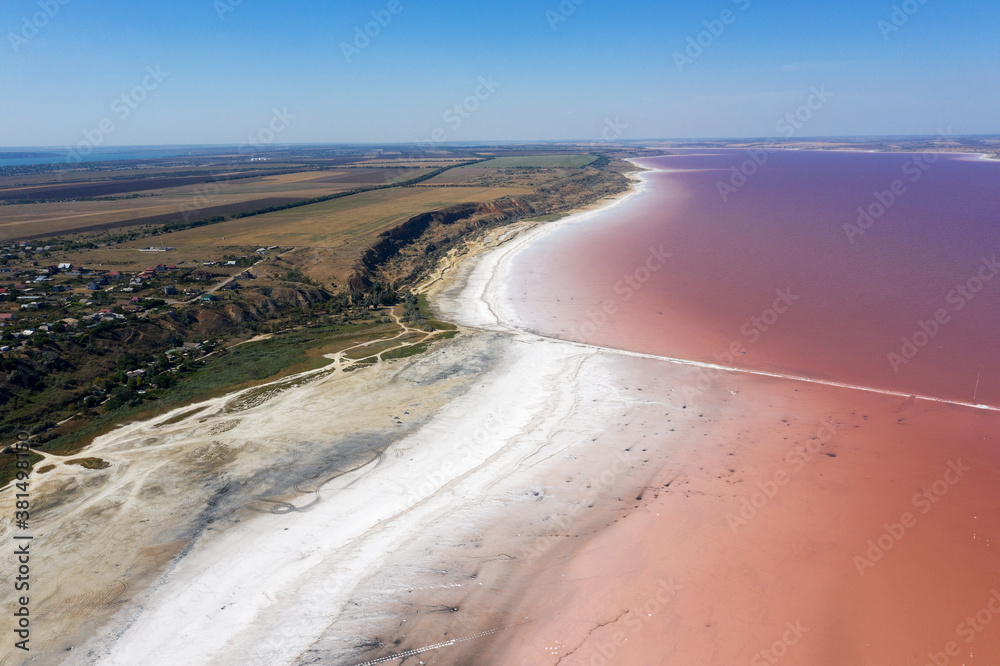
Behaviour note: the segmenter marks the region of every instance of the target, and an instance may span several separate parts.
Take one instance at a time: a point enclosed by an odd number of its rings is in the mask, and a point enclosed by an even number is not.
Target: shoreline
[[[642,352],[549,336],[529,329],[517,320],[509,299],[504,292],[506,284],[504,279],[511,263],[519,252],[533,242],[563,228],[609,212],[634,197],[642,194],[650,184],[643,174],[666,171],[645,166],[628,160],[644,171],[638,173],[638,186],[628,193],[602,206],[577,212],[554,222],[534,226],[519,232],[515,237],[494,248],[490,255],[478,258],[477,265],[465,279],[465,283],[461,294],[452,294],[452,306],[442,308],[445,318],[458,321],[469,327],[522,334],[578,346],[582,349],[599,350],[631,357],[657,360],[716,372],[745,374],[883,395],[989,411],[1000,412],[1000,406],[949,399],[933,395],[902,391],[793,374],[773,372],[761,369],[726,365]],[[469,311],[473,303],[476,310]]]
[[[550,223],[500,228],[428,286],[441,313],[469,329],[420,356],[349,374],[333,373],[236,412],[201,410],[175,423],[145,422],[102,443],[116,466],[91,478],[108,480],[93,503],[69,496],[60,528],[79,522],[113,536],[121,523],[143,516],[176,526],[175,512],[194,511],[204,523],[196,536],[125,533],[119,543],[177,548],[167,569],[102,606],[118,614],[100,627],[76,625],[89,639],[68,653],[62,643],[43,653],[68,666],[102,664],[375,664],[417,655],[427,664],[483,663],[551,665],[603,657],[610,663],[647,663],[657,655],[702,664],[710,647],[718,664],[749,660],[800,616],[820,638],[799,648],[801,663],[838,664],[825,647],[837,634],[819,618],[848,603],[855,609],[844,621],[857,641],[879,638],[878,605],[871,604],[869,579],[850,578],[851,556],[869,535],[877,536],[883,508],[896,509],[894,490],[934,480],[946,463],[900,434],[901,421],[936,435],[953,404],[907,403],[903,394],[854,394],[823,382],[794,385],[784,377],[573,343],[518,330],[505,297],[505,272],[516,254],[536,238],[619,205],[647,187],[643,185],[610,201]],[[792,442],[817,442],[816,457],[737,531],[729,520],[756,489],[783,469]],[[370,462],[323,485],[308,481],[314,467],[345,468],[345,451],[368,456],[377,442],[386,445]],[[706,365],[722,372],[697,409],[690,409],[678,388],[692,383]],[[975,449],[993,415],[976,411],[964,449]],[[63,545],[76,561],[99,562],[109,554],[107,543],[79,554]],[[217,528],[199,506],[205,502],[232,510]],[[179,501],[169,485],[208,491]],[[939,598],[939,613],[946,619],[956,604]],[[897,616],[896,630],[913,627]],[[956,590],[970,584],[954,575]]]
[[[260,575],[255,570],[272,568],[267,559],[228,565],[220,571],[217,563],[227,561],[236,553],[258,552],[265,554],[272,549],[257,541],[271,534],[304,542],[317,537],[311,524],[318,521],[330,527],[335,517],[319,518],[315,511],[343,506],[349,496],[359,498],[350,513],[360,517],[334,535],[326,534],[320,549],[335,550],[365,534],[372,543],[381,543],[380,549],[365,549],[369,556],[349,558],[361,568],[352,576],[337,575],[337,580],[363,580],[362,570],[372,572],[373,553],[388,549],[389,542],[384,541],[390,523],[399,522],[399,515],[409,514],[403,526],[421,522],[426,505],[443,501],[435,495],[441,490],[435,482],[432,490],[426,480],[447,468],[447,457],[454,457],[456,450],[464,451],[455,440],[461,435],[470,438],[482,433],[481,423],[488,423],[495,417],[466,403],[466,411],[480,416],[478,420],[456,412],[454,393],[456,381],[447,378],[450,373],[434,372],[434,381],[453,385],[441,393],[436,410],[452,408],[452,416],[432,411],[412,427],[392,446],[407,450],[413,447],[404,443],[415,437],[426,441],[428,428],[439,429],[443,423],[450,427],[440,435],[449,441],[447,446],[433,446],[422,453],[432,455],[411,474],[391,478],[392,456],[380,454],[373,468],[370,464],[332,484],[328,491],[332,499],[323,498],[322,502],[309,513],[301,509],[281,517],[250,513],[245,509],[255,507],[251,497],[265,489],[257,481],[237,500],[224,499],[223,503],[237,503],[235,516],[242,515],[243,520],[228,521],[218,529],[210,519],[191,536],[177,540],[177,536],[158,537],[148,531],[144,534],[129,525],[156,510],[144,500],[151,488],[162,495],[154,472],[161,463],[160,456],[181,468],[174,476],[205,476],[205,471],[195,471],[206,450],[214,457],[222,456],[220,468],[209,475],[220,480],[207,486],[209,504],[214,493],[218,498],[227,477],[239,478],[236,474],[260,477],[254,470],[262,461],[251,449],[267,449],[279,431],[281,439],[307,440],[311,418],[302,419],[289,432],[289,416],[279,412],[291,408],[292,414],[303,403],[326,399],[322,386],[348,383],[338,401],[345,402],[361,390],[347,387],[359,384],[375,388],[373,406],[385,399],[385,380],[410,373],[426,374],[431,367],[450,364],[454,367],[473,366],[463,371],[465,375],[457,384],[469,385],[482,374],[497,377],[492,381],[505,396],[521,394],[521,409],[529,409],[519,423],[524,426],[538,414],[537,408],[523,401],[523,386],[516,388],[508,371],[497,372],[489,368],[499,367],[501,358],[509,360],[515,343],[483,333],[467,332],[455,340],[441,343],[430,354],[402,362],[393,363],[352,376],[322,368],[304,373],[301,379],[318,378],[301,387],[287,390],[266,402],[230,416],[224,406],[238,402],[243,395],[253,395],[255,388],[177,408],[150,420],[129,423],[99,438],[86,452],[100,454],[112,463],[111,469],[99,472],[70,470],[41,478],[36,484],[40,497],[66,481],[75,484],[89,477],[88,485],[98,484],[104,488],[93,498],[82,492],[68,495],[50,522],[54,532],[59,521],[69,521],[91,506],[99,507],[109,499],[119,508],[128,507],[128,511],[120,511],[105,529],[114,541],[106,542],[104,550],[127,552],[141,546],[176,544],[159,551],[171,561],[164,573],[155,573],[157,564],[144,575],[134,574],[123,587],[128,593],[117,595],[112,606],[100,603],[106,609],[119,608],[111,622],[101,622],[100,630],[91,621],[73,619],[62,613],[64,620],[77,628],[66,635],[43,642],[40,647],[55,640],[51,649],[72,639],[70,646],[75,648],[64,663],[138,663],[155,655],[161,659],[173,650],[181,650],[179,658],[186,663],[213,663],[220,657],[212,646],[234,638],[250,628],[254,621],[241,612],[242,620],[219,610],[233,607],[235,602],[215,605],[218,599],[235,593],[245,599],[238,606],[258,609],[254,614],[274,605],[269,601],[251,601],[261,598]],[[590,354],[558,345],[566,354],[554,353],[550,344],[545,350],[539,349],[528,355],[518,354],[521,384],[528,373],[534,375],[539,390],[549,397],[539,403],[558,399],[558,392],[541,380],[562,375],[561,371],[552,373],[552,364],[574,366]],[[174,643],[175,632],[183,628],[176,624],[182,614],[171,610],[180,598],[187,613],[200,607],[206,627],[211,624],[211,635],[202,635],[200,639],[190,636],[185,648]],[[184,500],[170,500],[159,510],[161,529],[190,531],[191,521],[165,517],[176,514],[174,508],[181,501],[192,508],[196,507],[203,490]],[[480,466],[518,434],[515,429],[494,436],[481,448],[475,448],[467,464]],[[377,510],[371,503],[372,493],[380,492],[368,485],[370,481],[401,489],[393,501]],[[290,566],[288,561],[278,569],[289,572],[281,580],[294,587],[287,576],[315,576],[310,570],[322,568],[323,564],[312,556],[306,565]],[[285,504],[303,504],[296,498],[303,490],[298,482],[292,483],[293,473],[286,490],[278,491],[278,499]],[[423,390],[414,385],[396,391],[404,405],[409,405]],[[76,556],[53,562],[66,570],[53,581],[73,574],[74,562],[81,563],[84,558]],[[286,660],[297,650],[308,645],[309,637],[300,633],[298,647],[290,647],[283,642],[278,650]],[[293,529],[301,530],[290,535],[286,532],[293,527],[277,527],[279,521],[285,522],[302,516],[308,516]],[[265,441],[233,458],[235,451],[247,448],[247,436]],[[338,423],[336,428],[346,434],[363,429],[351,423]],[[183,464],[186,447],[200,453],[195,460]],[[245,644],[244,656],[258,650],[255,639]],[[430,492],[428,497],[412,494],[412,489],[424,485]],[[267,584],[269,598],[280,604],[275,586]],[[349,593],[349,584],[345,582],[345,590],[327,590],[338,598]],[[501,405],[512,402],[507,398],[481,401]],[[391,410],[401,416],[411,410],[402,406]],[[592,213],[600,208],[582,211],[563,219],[575,219],[576,215]],[[90,638],[83,646],[75,645],[75,641],[89,634]],[[128,499],[124,506],[117,498],[124,490]],[[462,477],[462,470],[450,470],[452,477]],[[620,202],[626,196],[611,199],[610,206]],[[321,631],[321,627],[314,626],[313,640]],[[265,475],[260,480],[277,488]],[[289,556],[282,551],[273,555],[282,558]],[[251,500],[244,508],[238,508],[239,503]],[[216,440],[215,445],[206,440],[206,435]],[[109,581],[108,585],[122,587],[120,583]],[[465,361],[466,356],[478,360],[471,363]],[[571,393],[572,389],[563,384],[564,392]],[[272,435],[268,434],[275,426],[280,428]],[[238,459],[249,454],[249,460]],[[503,476],[499,470],[490,473]],[[287,449],[287,441],[279,448]],[[252,436],[246,428],[253,427]],[[318,548],[314,546],[308,549],[315,552]],[[180,487],[191,483],[185,480]],[[210,579],[203,578],[211,572]],[[275,630],[283,626],[275,624]]]

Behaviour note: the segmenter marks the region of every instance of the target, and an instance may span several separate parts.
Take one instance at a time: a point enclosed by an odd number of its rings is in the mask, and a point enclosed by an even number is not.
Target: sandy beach
[[[520,224],[494,234],[432,281],[429,295],[442,316],[463,326],[462,334],[425,355],[348,373],[343,360],[278,392],[222,398],[151,421],[126,426],[98,440],[90,450],[113,464],[101,472],[62,465],[35,480],[34,493],[52,499],[39,521],[38,651],[28,664],[536,664],[540,666],[622,664],[923,664],[924,655],[960,642],[966,664],[993,664],[1000,658],[1000,642],[987,626],[967,645],[955,628],[980,596],[984,607],[997,580],[991,544],[1000,524],[984,498],[995,498],[997,412],[761,373],[715,371],[704,381],[705,365],[545,338],[519,327],[506,281],[511,262],[530,242],[606,210],[587,211],[547,225]],[[20,656],[5,652],[5,664],[21,663]]]

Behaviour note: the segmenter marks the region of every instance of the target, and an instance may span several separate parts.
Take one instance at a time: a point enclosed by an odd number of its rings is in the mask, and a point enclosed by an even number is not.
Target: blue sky
[[[90,135],[104,145],[241,143],[271,126],[275,142],[424,142],[432,140],[594,140],[603,134],[624,139],[779,136],[778,123],[788,114],[800,113],[794,136],[901,134],[932,134],[947,126],[956,134],[999,133],[1000,5],[993,0],[912,0],[892,2],[849,0],[816,3],[797,0],[662,0],[655,2],[612,2],[605,0],[506,0],[502,2],[383,0],[348,2],[237,0],[177,0],[161,3],[112,0],[5,0],[0,23],[0,146],[70,146]],[[372,11],[387,25],[367,25],[374,37],[354,43],[357,30],[374,21]],[[814,88],[833,95],[819,103]],[[703,46],[687,48],[699,35]],[[344,54],[344,43],[358,50]]]

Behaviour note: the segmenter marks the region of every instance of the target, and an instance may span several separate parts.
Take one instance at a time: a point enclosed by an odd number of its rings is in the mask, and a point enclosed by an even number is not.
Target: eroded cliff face
[[[479,230],[521,219],[547,214],[566,212],[625,191],[629,180],[617,170],[589,170],[578,176],[541,189],[530,195],[499,198],[490,202],[460,204],[414,216],[387,232],[365,252],[355,265],[347,285],[352,295],[357,296],[369,291],[378,283],[397,289],[415,280],[440,258],[440,252],[466,236]]]

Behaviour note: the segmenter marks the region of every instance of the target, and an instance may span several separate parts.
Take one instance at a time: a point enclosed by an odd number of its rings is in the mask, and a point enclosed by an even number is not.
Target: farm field
[[[576,155],[544,155],[522,156],[499,157],[473,165],[480,168],[581,168],[590,164],[598,159],[596,155],[582,154]]]
[[[307,199],[368,186],[377,186],[417,177],[432,170],[407,166],[398,168],[373,168],[299,172],[214,182],[210,179],[165,189],[136,191],[139,197],[99,201],[65,201],[25,204],[7,204],[0,209],[0,241],[32,236],[96,230],[101,227],[117,227],[148,224],[163,224],[176,221],[187,211],[187,219],[231,214],[236,212]],[[168,179],[153,178],[149,184],[158,184]]]
[[[314,247],[349,250],[354,258],[381,232],[416,214],[460,203],[489,201],[500,197],[530,194],[530,190],[522,188],[420,188],[415,187],[369,192],[316,204],[225,222],[173,233],[164,240],[183,254],[186,250],[207,247],[279,245],[283,247]],[[122,247],[142,247],[149,242],[138,241]]]

